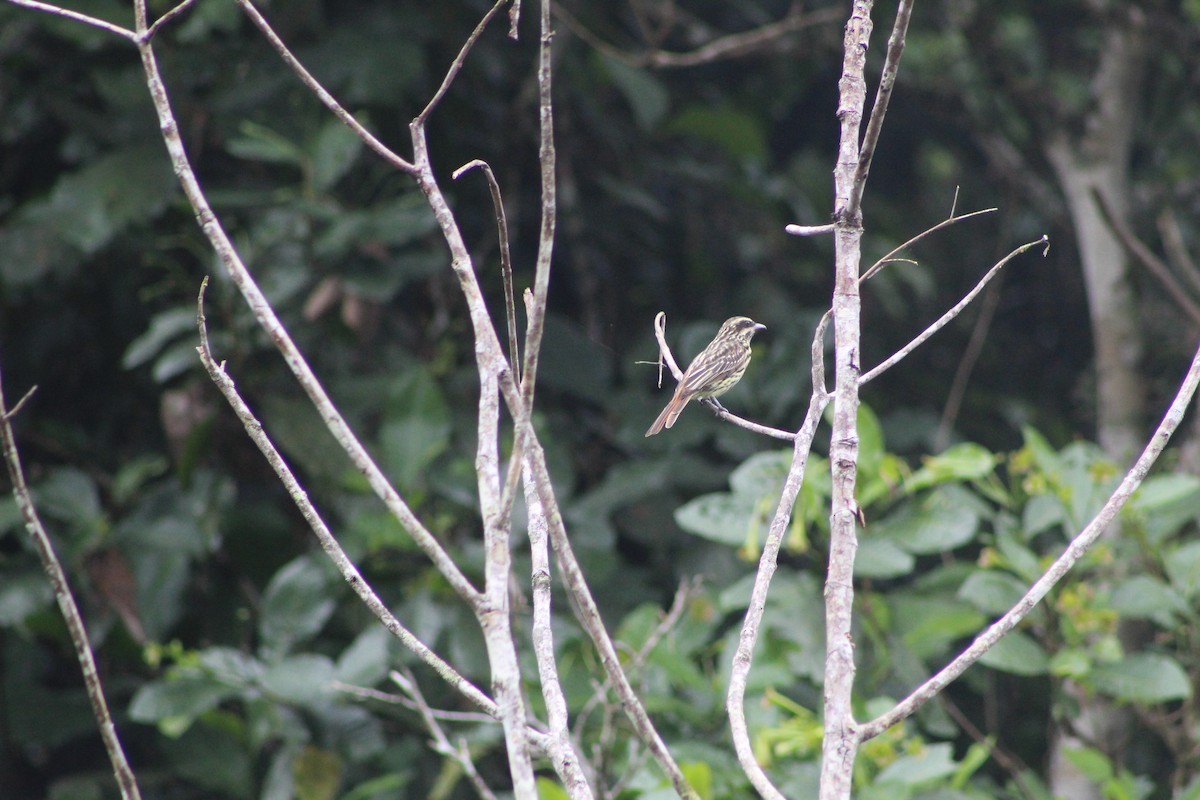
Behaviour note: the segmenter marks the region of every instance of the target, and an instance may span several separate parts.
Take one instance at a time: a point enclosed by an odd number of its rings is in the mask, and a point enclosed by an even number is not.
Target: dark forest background
[[[201,278],[212,275],[207,312],[215,348],[366,575],[425,640],[486,684],[486,660],[472,619],[352,472],[209,251],[167,163],[134,48],[112,35],[10,5],[0,5],[0,363],[10,404],[34,383],[38,393],[15,421],[27,470],[85,613],[129,755],[148,797],[469,797],[469,787],[431,750],[413,712],[331,692],[294,694],[257,671],[327,664],[336,680],[387,689],[386,670],[402,657],[319,557],[310,533],[202,371],[195,352],[195,300]],[[786,235],[784,226],[830,220],[843,4],[574,1],[556,19],[554,80],[560,214],[536,419],[584,569],[617,637],[638,641],[684,580],[704,576],[668,648],[645,669],[643,691],[684,760],[712,767],[711,797],[745,796],[723,723],[721,678],[739,583],[752,569],[760,517],[729,476],[779,447],[692,406],[664,436],[642,437],[669,395],[657,383],[652,318],[662,309],[676,352],[689,359],[730,315],[765,323],[748,375],[722,402],[748,419],[794,430],[808,402],[810,336],[832,293],[832,242]],[[1085,142],[1096,104],[1094,73],[1115,31],[1137,23],[1147,43],[1137,68],[1119,212],[1153,253],[1200,253],[1200,6],[1193,2],[919,2],[865,200],[864,266],[956,210],[998,209],[927,238],[863,287],[863,368],[885,359],[954,303],[1005,253],[1046,233],[1051,247],[1018,257],[977,303],[910,358],[863,390],[881,479],[864,536],[929,510],[930,500],[910,479],[949,447],[984,459],[987,474],[964,474],[932,504],[970,519],[971,536],[943,546],[876,552],[864,567],[863,698],[897,696],[964,644],[1012,588],[1007,581],[984,599],[960,586],[990,569],[1024,580],[997,519],[1019,526],[1031,557],[1055,552],[1086,515],[1085,487],[1109,485],[1129,459],[1098,448],[1096,326],[1073,208],[1051,155],[1055,141]],[[370,154],[300,86],[231,2],[203,0],[162,33],[159,54],[190,157],[242,255],[321,378],[414,509],[468,566],[482,561],[473,468],[477,384],[469,326],[443,242],[415,185]],[[1139,735],[1085,752],[1082,770],[1123,797],[1197,797],[1200,728],[1192,689],[1135,694],[1095,676],[1129,654],[1120,623],[1144,625],[1137,641],[1193,687],[1200,676],[1200,555],[1191,547],[1200,495],[1188,464],[1189,428],[1124,544],[1109,544],[1025,634],[1044,662],[1014,658],[977,669],[882,755],[869,752],[862,796],[1045,796],[1051,733],[1080,701],[1064,683],[1135,706]],[[114,797],[69,642],[11,500],[0,508],[0,797]],[[518,44],[497,23],[487,30],[428,127],[433,154],[496,314],[503,305],[493,209],[477,171],[450,182],[452,171],[475,157],[491,163],[505,193],[518,291],[531,281],[539,221],[535,9],[526,9]],[[260,6],[307,67],[384,141],[407,153],[408,128],[488,4],[301,0]],[[822,512],[811,506],[789,545],[785,595],[758,680],[764,757],[800,797],[814,763],[795,738],[796,704],[819,711]],[[1138,259],[1126,254],[1142,404],[1132,427],[1148,435],[1184,373],[1200,322]],[[898,789],[878,778],[891,762],[939,742],[956,770],[987,734],[1004,755]],[[783,20],[795,12],[805,21],[747,51],[684,66],[660,64],[724,36]],[[588,646],[564,618],[561,645],[579,697],[590,695]],[[493,726],[464,726],[486,774],[503,776],[503,745]],[[879,3],[870,60],[876,80],[893,6]],[[130,25],[126,2],[89,0],[70,6]],[[458,702],[419,670],[432,701]],[[621,797],[651,797],[660,788],[634,781]],[[616,748],[613,774],[638,761]],[[599,736],[595,719],[581,720],[581,739]],[[1183,272],[1184,298],[1200,294]]]

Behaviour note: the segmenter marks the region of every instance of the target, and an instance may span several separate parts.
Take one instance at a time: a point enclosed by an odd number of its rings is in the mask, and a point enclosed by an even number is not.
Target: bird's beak
[[[766,326],[760,323],[755,323],[754,328],[755,332],[766,331]]]

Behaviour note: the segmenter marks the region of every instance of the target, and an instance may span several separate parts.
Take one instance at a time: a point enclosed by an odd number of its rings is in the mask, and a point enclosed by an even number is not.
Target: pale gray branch
[[[0,383],[0,444],[3,448],[3,455],[12,484],[13,494],[43,569],[50,583],[80,665],[87,694],[123,800],[140,800],[140,791],[134,774],[127,760],[105,699],[102,683],[84,624],[63,569],[53,549],[53,545],[36,509],[25,478],[11,423],[13,416],[32,395],[33,389],[26,393],[11,411],[6,406],[2,387]]]
[[[1024,244],[1012,251],[991,268],[963,298],[911,341],[886,360],[859,377],[859,385],[866,384],[896,364],[940,330],[966,308],[1000,270],[1015,257],[1040,244],[1048,245],[1048,237],[1044,235],[1040,239]]]
[[[1103,507],[1013,608],[977,637],[973,643],[949,664],[919,687],[908,697],[888,712],[859,727],[858,733],[861,739],[873,737],[912,714],[963,673],[1007,633],[1017,626],[1049,591],[1083,556],[1103,533],[1147,475],[1182,420],[1200,381],[1200,350],[1198,348],[1176,395],[1156,430],[1140,455]]]

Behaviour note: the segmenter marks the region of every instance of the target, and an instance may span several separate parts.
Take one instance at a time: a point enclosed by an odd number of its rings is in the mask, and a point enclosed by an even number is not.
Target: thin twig
[[[330,682],[330,688],[361,700],[368,700],[393,705],[397,705],[416,711],[418,706],[406,696],[350,684],[335,680]],[[439,720],[477,724],[484,723],[497,724],[495,717],[485,713],[454,711],[430,708],[430,713]],[[397,676],[393,675],[394,682]]]
[[[911,341],[883,362],[859,377],[859,384],[863,385],[874,379],[900,361],[941,329],[960,313],[983,289],[994,276],[1015,257],[1040,244],[1048,246],[1049,240],[1044,234],[1040,239],[1022,245],[1012,251],[991,268],[963,298]]]
[[[98,18],[35,0],[7,0],[12,4],[40,11],[67,18],[111,33],[136,43],[139,36],[133,31]]]
[[[320,101],[340,120],[345,124],[371,149],[387,162],[400,171],[412,174],[415,168],[413,163],[397,154],[380,141],[348,112],[316,79],[298,60],[250,0],[235,0],[281,58]]]
[[[751,595],[732,662],[726,700],[726,710],[730,721],[731,735],[739,763],[760,795],[771,800],[781,800],[782,794],[776,789],[755,757],[745,714],[745,694],[754,651],[766,606],[771,581],[777,567],[779,554],[804,477],[813,440],[830,397],[825,385],[824,339],[833,314],[827,312],[820,320],[815,330],[811,347],[811,366],[812,394],[803,424],[794,437],[792,461],[760,555]]]
[[[1088,551],[1117,515],[1147,475],[1183,419],[1200,380],[1200,349],[1196,350],[1188,371],[1162,420],[1141,454],[1106,503],[1016,605],[977,637],[972,644],[951,662],[888,712],[859,727],[861,739],[873,737],[914,713],[964,672],[1005,635],[1019,624],[1047,594]]]
[[[1127,251],[1155,277],[1180,310],[1189,318],[1194,325],[1200,325],[1200,304],[1196,303],[1171,272],[1170,267],[1154,254],[1130,229],[1123,217],[1115,211],[1110,200],[1097,189],[1093,189],[1092,195],[1100,210],[1105,221]]]
[[[464,601],[474,605],[479,594],[453,559],[414,513],[392,485],[332,401],[249,272],[208,202],[188,158],[151,43],[143,42],[139,48],[150,94],[159,122],[159,127],[175,173],[205,235],[260,326],[274,343],[303,390],[312,402],[331,433],[381,500]],[[135,0],[135,16],[139,32],[146,29],[146,0]],[[238,0],[250,14],[254,10],[246,0]]]
[[[561,754],[575,754],[575,746],[571,739],[569,725],[569,711],[559,674],[554,643],[552,609],[552,587],[549,552],[549,527],[544,506],[537,492],[530,461],[521,457],[528,522],[527,530],[530,543],[532,600],[533,612],[531,637],[547,719],[549,740],[557,745]],[[592,800],[594,794],[586,776],[577,763],[575,770],[560,770],[564,788],[571,800]]]
[[[518,40],[518,31],[521,7],[521,0],[512,0],[509,13],[510,20],[509,37],[515,41]]]
[[[85,626],[71,591],[67,577],[54,551],[52,542],[40,519],[24,476],[11,421],[20,407],[33,393],[32,388],[11,411],[6,408],[2,385],[0,385],[0,441],[3,447],[3,455],[12,484],[14,496],[44,571],[50,583],[80,665],[86,691],[123,800],[140,800],[140,793],[135,776],[127,760],[108,707]]]
[[[805,226],[797,224],[789,224],[785,226],[785,232],[792,235],[808,237],[832,233],[836,230],[836,226],[833,223],[821,225],[811,226]]]
[[[414,124],[423,125],[429,116],[445,95],[464,64],[468,54],[487,26],[508,0],[497,0],[494,4],[482,18],[468,37],[448,69],[439,88],[427,104],[414,120]]]
[[[452,745],[436,716],[426,701],[411,671],[405,666],[401,666],[399,671],[392,671],[393,679],[410,697],[419,715],[433,738],[433,749],[456,762],[463,771],[480,797],[486,800],[496,800],[496,796],[478,774],[465,741],[460,741],[457,747]]]
[[[6,423],[17,416],[27,402],[31,400],[38,388],[36,384],[28,390],[12,408],[0,414],[0,418]]]
[[[746,31],[720,36],[690,51],[674,52],[655,48],[640,54],[626,52],[608,43],[593,33],[579,20],[561,6],[556,6],[555,15],[564,21],[569,29],[582,40],[605,55],[635,67],[686,68],[744,56],[758,51],[793,33],[808,27],[835,22],[840,18],[841,10],[833,7],[805,14],[793,11],[780,20]]]
[[[855,194],[850,216],[857,216],[871,165],[895,83],[899,64],[905,45],[906,34],[911,16],[913,0],[901,0],[898,6],[873,107],[863,139],[853,180]]]
[[[859,280],[860,284],[869,280],[887,264],[895,261],[896,254],[914,245],[933,233],[963,221],[979,216],[995,212],[997,208],[987,208],[955,216],[953,209],[950,215],[944,220],[925,230],[894,248],[884,255],[862,274]]]
[[[197,302],[197,325],[200,344],[197,348],[201,361],[210,378],[229,404],[250,438],[262,453],[324,550],[346,582],[389,632],[430,667],[452,687],[481,709],[494,716],[499,714],[496,703],[422,642],[397,619],[373,590],[341,547],[255,416],[238,392],[233,380],[225,371],[224,363],[218,364],[211,353],[203,304],[208,278],[202,282]]]
[[[999,274],[980,302],[980,311],[960,360],[949,389],[941,418],[933,439],[934,451],[938,452],[948,447],[950,435],[957,419],[971,374],[986,343],[1001,295],[1000,288],[1003,284],[1004,274]]]
[[[165,13],[146,29],[144,33],[139,36],[139,41],[143,42],[151,40],[161,28],[168,24],[174,19],[192,6],[197,0],[183,0],[183,1]]]
[[[1183,276],[1188,282],[1195,293],[1200,294],[1200,268],[1187,250],[1178,221],[1173,210],[1166,207],[1157,218],[1157,224],[1166,254],[1169,260],[1177,273]]]
[[[489,164],[479,159],[475,159],[453,171],[452,178],[456,181],[466,172],[474,168],[480,168],[488,184],[496,217],[498,243],[499,247],[502,280],[504,291],[509,343],[509,355],[515,379],[519,382],[521,378],[519,358],[519,343],[517,338],[516,317],[513,284],[513,274],[508,225],[500,186]]]

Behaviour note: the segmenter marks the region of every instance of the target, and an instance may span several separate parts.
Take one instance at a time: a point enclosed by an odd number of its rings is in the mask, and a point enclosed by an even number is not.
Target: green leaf
[[[1114,774],[1113,766],[1107,756],[1094,748],[1064,748],[1064,755],[1086,778],[1095,783],[1103,783],[1111,779]]]
[[[876,779],[876,783],[898,783],[905,786],[918,786],[942,779],[955,773],[957,766],[953,758],[952,744],[940,743],[927,746],[917,753],[900,757],[882,769]]]
[[[614,58],[598,53],[597,60],[632,109],[639,128],[645,132],[657,126],[667,112],[669,105],[669,93],[662,83],[646,70],[632,66]]]
[[[1027,587],[1023,582],[1008,574],[990,570],[973,572],[963,584],[958,593],[958,597],[969,602],[982,612],[997,616],[1006,613],[1025,593]]]
[[[1022,511],[1022,527],[1025,539],[1029,540],[1034,536],[1055,526],[1066,528],[1068,521],[1066,509],[1058,498],[1049,494],[1033,496],[1025,505]]]
[[[388,645],[392,637],[382,626],[372,625],[358,635],[348,648],[344,650],[337,660],[335,679],[344,683],[360,686],[373,686],[383,679],[392,665]]]
[[[755,511],[754,501],[743,495],[728,493],[715,493],[700,496],[676,509],[674,516],[676,523],[686,531],[706,539],[734,547],[739,547],[746,543]]]
[[[1033,639],[1021,631],[1012,631],[999,640],[995,646],[989,650],[980,658],[980,662],[996,670],[1023,676],[1034,676],[1046,674],[1049,670],[1050,660],[1044,649]]]
[[[328,191],[348,172],[361,152],[363,145],[361,139],[340,120],[330,119],[321,128],[315,139],[312,150],[312,180],[315,188],[320,192]]]
[[[194,340],[196,333],[196,313],[194,308],[174,308],[157,314],[151,319],[148,329],[140,336],[130,343],[122,357],[121,366],[127,370],[143,365],[153,359],[168,345],[181,336],[187,336]],[[195,352],[195,343],[192,342],[192,360],[198,362],[198,357]]]
[[[305,155],[301,148],[286,137],[261,124],[246,120],[242,122],[239,129],[241,135],[228,141],[226,148],[229,153],[243,159],[267,163],[278,163],[304,166]]]
[[[569,800],[569,796],[559,783],[546,777],[539,777],[536,779],[537,787],[538,800]]]
[[[1193,541],[1178,548],[1164,559],[1164,566],[1172,586],[1186,598],[1190,600],[1200,595],[1200,542]]]
[[[706,762],[698,761],[682,762],[680,768],[688,782],[697,793],[702,800],[710,800],[713,796],[713,776],[711,766]]]
[[[864,536],[860,541],[854,567],[855,577],[884,579],[897,577],[909,574],[915,566],[915,557],[902,549],[889,539],[882,539],[871,536]]]
[[[970,504],[967,492],[953,491],[953,487],[945,487],[916,502],[905,504],[899,511],[872,525],[872,535],[891,541],[899,548],[916,555],[934,554],[949,551],[972,540],[979,530],[979,511]]]
[[[130,704],[128,712],[131,719],[138,722],[158,724],[163,733],[170,736],[178,736],[185,732],[199,715],[215,707],[222,702],[236,695],[237,690],[219,682],[209,675],[194,671],[189,672],[145,685],[136,692]]]
[[[734,492],[757,498],[764,496],[778,497],[792,460],[793,450],[788,450],[770,451],[754,454],[736,468],[730,477],[730,484]]]
[[[859,453],[858,466],[860,475],[878,475],[880,463],[887,456],[883,429],[878,417],[869,406],[864,403],[859,405],[857,416],[857,427],[859,438]]]
[[[45,574],[40,569],[31,569],[19,572],[5,570],[0,575],[0,628],[18,625],[33,612],[48,607],[54,600],[53,591]]]
[[[388,396],[380,433],[383,465],[402,490],[423,485],[425,472],[434,459],[446,450],[450,443],[451,423],[449,407],[439,387],[424,367],[413,365],[401,372],[388,388]]]
[[[259,625],[264,650],[269,653],[283,653],[288,651],[293,645],[310,637],[322,628],[334,610],[335,604],[330,576],[326,569],[308,557],[302,556],[292,561],[278,571],[267,586],[262,599],[262,614]]]
[[[54,231],[59,239],[69,243],[85,254],[96,253],[130,224],[146,221],[160,215],[178,189],[174,175],[160,148],[147,146],[130,146],[100,158],[77,172],[68,174],[58,180],[47,199],[21,209],[20,220]]]
[[[764,159],[768,150],[766,137],[760,119],[730,106],[693,105],[684,109],[672,119],[667,128],[670,132],[710,142],[722,148],[732,157],[760,161]]]
[[[962,443],[951,447],[941,454],[924,459],[922,466],[906,481],[905,491],[910,493],[942,483],[980,480],[992,474],[999,457],[980,445],[972,443]]]
[[[1187,612],[1188,605],[1179,592],[1156,578],[1146,575],[1136,575],[1128,579],[1122,581],[1114,588],[1109,602],[1112,608],[1123,616],[1136,619],[1148,619],[1165,628],[1173,628],[1179,624],[1179,617]]]
[[[1149,704],[1188,699],[1192,696],[1193,690],[1186,673],[1175,659],[1165,655],[1144,653],[1131,655],[1117,662],[1097,664],[1091,672],[1091,680],[1098,691],[1121,700]]]
[[[327,657],[311,654],[301,654],[269,665],[264,672],[261,683],[262,689],[274,698],[296,704],[310,704],[318,700],[329,696],[332,692],[331,684],[335,671],[333,663]]]
[[[968,605],[945,597],[917,597],[897,596],[890,601],[897,631],[919,659],[939,658],[951,644],[964,637],[975,635],[986,621],[983,615]]]
[[[1125,509],[1140,513],[1161,513],[1183,503],[1193,514],[1197,511],[1195,503],[1200,493],[1200,477],[1188,474],[1172,473],[1173,474],[1151,476],[1142,483],[1127,505]]]

